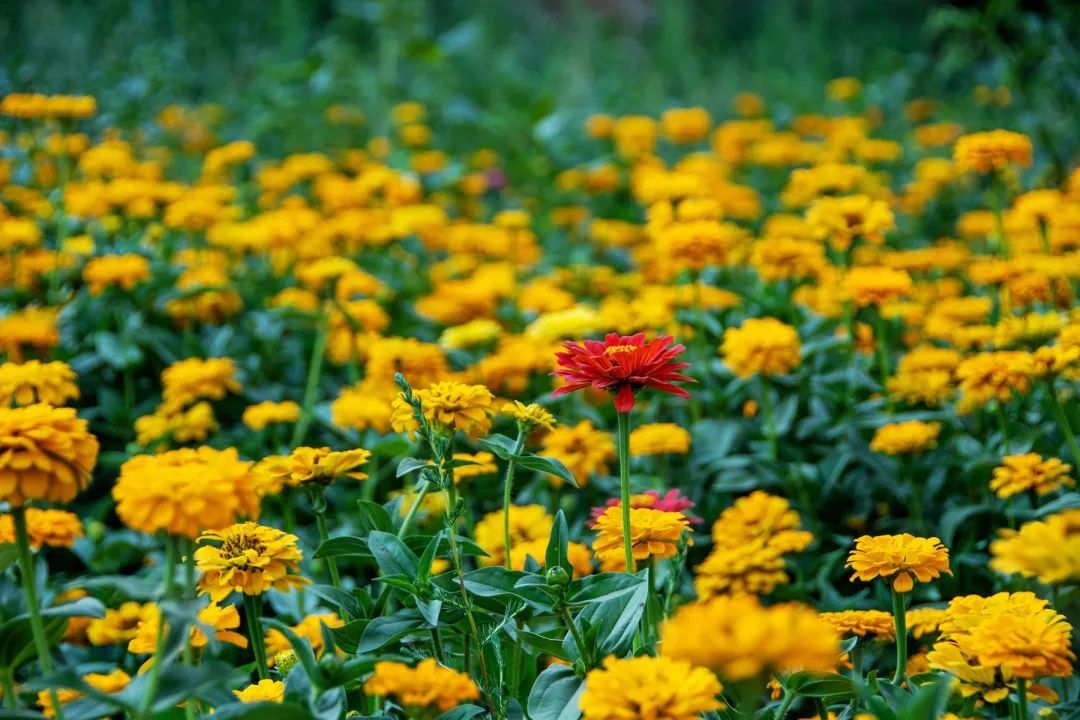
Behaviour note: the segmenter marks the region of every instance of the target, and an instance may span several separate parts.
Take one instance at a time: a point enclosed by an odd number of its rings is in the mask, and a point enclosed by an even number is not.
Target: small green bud
[[[566,587],[572,579],[565,569],[560,566],[556,566],[547,570],[546,575],[547,584],[552,587]]]
[[[99,521],[92,521],[86,525],[87,538],[96,543],[105,539],[107,531],[105,524]]]
[[[277,653],[274,658],[276,668],[282,677],[287,676],[290,671],[294,668],[298,661],[297,655],[294,650],[290,649]]]

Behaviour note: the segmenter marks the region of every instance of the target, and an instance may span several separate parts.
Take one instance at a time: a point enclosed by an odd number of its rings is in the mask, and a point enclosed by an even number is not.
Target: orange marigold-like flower
[[[239,700],[244,704],[263,702],[281,703],[284,699],[285,683],[278,680],[266,679],[247,686],[240,690],[233,691]]]
[[[855,547],[848,556],[847,566],[854,570],[852,580],[870,581],[878,577],[891,578],[891,586],[896,592],[903,593],[911,591],[914,586],[913,576],[920,582],[929,582],[943,573],[950,574],[948,551],[937,537],[921,538],[905,533],[900,535],[864,536],[857,539]]]
[[[1076,583],[1080,578],[1080,508],[1050,515],[1043,519],[1025,523],[1018,530],[1002,529],[1000,538],[991,543],[991,568],[1002,573],[1017,573],[1025,577],[1034,578],[1045,584]]]
[[[333,451],[329,448],[298,447],[288,456],[270,456],[257,465],[257,471],[271,477],[274,483],[290,486],[315,485],[329,485],[338,478],[345,476],[360,480],[368,479],[368,475],[355,469],[367,462],[371,455],[370,451],[361,448],[345,451]]]
[[[436,428],[451,431],[460,431],[473,438],[484,435],[490,430],[491,416],[496,412],[493,406],[494,398],[489,389],[481,385],[472,385],[451,381],[442,381],[423,389],[414,391],[415,397],[420,400],[425,419]],[[393,400],[392,428],[397,432],[407,432],[411,438],[419,427],[413,415],[413,408],[400,395]]]
[[[72,548],[75,540],[85,536],[82,520],[74,513],[53,509],[43,509],[31,507],[26,510],[27,528],[31,547],[37,549],[43,546],[58,548]],[[16,543],[13,518],[11,514],[2,514],[0,518],[0,543]]]
[[[83,268],[82,276],[90,295],[95,296],[101,295],[109,286],[116,286],[129,291],[137,284],[151,279],[149,260],[141,255],[129,253],[130,254],[108,255],[90,259]]]
[[[199,399],[221,400],[229,392],[237,393],[242,389],[235,377],[236,369],[234,361],[230,358],[213,358],[204,360],[199,358],[190,358],[172,364],[162,372],[161,378],[164,388],[163,395],[165,406],[181,407]]]
[[[895,625],[894,618],[890,613],[878,610],[843,610],[845,611],[827,612],[819,614],[820,619],[832,627],[842,636],[872,637],[881,641],[891,641],[895,636]]]
[[[99,444],[95,436],[89,433],[86,421],[78,418],[74,409],[53,407],[46,404],[36,404],[21,408],[0,408],[0,501],[6,501],[14,507],[22,506],[28,500],[40,500],[57,503],[68,503],[89,484],[98,456]]]
[[[1031,490],[1041,496],[1062,487],[1073,487],[1074,481],[1069,475],[1071,466],[1054,457],[1045,459],[1036,453],[1005,455],[1000,466],[994,468],[989,487],[1002,499]]]
[[[1010,165],[1029,166],[1032,161],[1032,143],[1028,137],[1019,133],[1003,130],[994,130],[963,135],[956,140],[953,150],[954,163],[960,172],[972,172],[984,174],[1002,170]]]
[[[202,574],[199,581],[199,594],[209,594],[212,601],[219,602],[235,591],[248,595],[261,595],[272,588],[284,592],[308,583],[307,579],[297,574],[302,556],[296,536],[248,521],[204,534],[199,538],[200,543],[221,543],[217,544],[202,544],[195,552],[196,567]]]
[[[591,670],[586,677],[585,690],[578,701],[585,720],[627,720],[632,717],[653,720],[695,720],[703,713],[717,710],[724,705],[717,698],[723,687],[709,669],[693,666],[689,663],[664,657],[641,657],[622,659],[611,656],[604,660],[603,667]]]
[[[689,527],[689,520],[681,513],[661,511],[650,508],[631,508],[630,509],[630,534],[634,561],[642,561],[651,558],[669,558],[677,554],[679,542]],[[611,506],[599,517],[594,527],[598,535],[592,547],[599,560],[604,564],[618,562],[619,567],[625,564],[622,509],[618,506]]]
[[[875,306],[880,307],[886,303],[911,294],[914,287],[910,275],[905,271],[882,266],[861,266],[850,269],[842,280],[842,293],[858,307]]]
[[[468,675],[437,664],[436,659],[428,658],[420,662],[414,669],[403,663],[384,661],[376,663],[374,673],[364,684],[364,693],[381,697],[393,696],[405,708],[448,710],[466,701],[480,698],[479,688]]]
[[[35,360],[30,360],[22,363],[3,363],[0,367],[0,406],[7,406],[13,403],[22,406],[38,403],[44,403],[56,406],[63,406],[68,400],[80,397],[76,382],[77,376],[67,363],[57,361],[45,363]]]
[[[740,328],[729,328],[725,330],[721,350],[725,362],[738,377],[749,377],[758,373],[765,375],[782,375],[788,373],[800,364],[801,345],[797,331],[793,327],[771,317],[747,319]]]
[[[289,423],[299,421],[300,413],[300,408],[298,404],[292,401],[274,402],[266,401],[246,407],[243,413],[242,422],[251,429],[258,431],[273,423]]]
[[[880,427],[876,430],[870,445],[871,450],[889,455],[897,455],[909,453],[918,453],[935,446],[940,430],[940,423],[915,420],[887,424]]]

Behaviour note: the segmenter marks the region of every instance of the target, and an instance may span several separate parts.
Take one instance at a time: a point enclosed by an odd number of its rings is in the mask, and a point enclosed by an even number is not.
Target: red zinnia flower
[[[634,407],[634,393],[644,387],[650,387],[684,398],[690,397],[687,391],[672,384],[674,382],[696,382],[678,372],[688,367],[691,363],[674,361],[686,349],[682,344],[672,346],[671,336],[659,337],[645,343],[643,332],[628,337],[610,333],[603,342],[585,339],[582,343],[564,342],[565,352],[556,353],[559,369],[552,374],[566,379],[567,384],[554,391],[553,396],[558,396],[591,386],[615,393],[615,409],[621,413],[629,412]]]

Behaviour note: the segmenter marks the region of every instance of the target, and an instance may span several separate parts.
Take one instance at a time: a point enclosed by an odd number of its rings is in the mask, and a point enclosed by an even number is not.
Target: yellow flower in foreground
[[[721,351],[725,362],[738,377],[749,377],[758,373],[765,375],[782,375],[790,372],[800,364],[801,344],[796,329],[772,317],[747,319],[741,327],[725,329]]]
[[[250,462],[240,460],[235,449],[218,450],[208,447],[182,449],[155,455],[138,455],[125,462],[112,492],[118,517],[129,527],[150,534],[162,530],[172,535],[195,539],[205,530],[216,530],[232,524],[243,517],[257,518],[259,514],[259,501]]]
[[[38,550],[41,546],[71,548],[76,540],[85,536],[82,522],[77,514],[61,510],[31,508],[26,509],[27,528],[31,547]],[[12,543],[16,542],[13,515],[3,513],[0,517],[0,543]]]
[[[258,431],[273,423],[287,423],[296,422],[300,415],[300,408],[298,404],[292,401],[274,402],[266,401],[249,406],[243,411],[242,422],[251,429]]]
[[[642,657],[619,659],[612,656],[604,660],[603,667],[591,670],[586,677],[586,686],[579,702],[585,720],[626,720],[633,719],[664,720],[694,720],[704,712],[715,711],[724,705],[716,698],[723,688],[710,670],[665,657]]]
[[[258,465],[258,471],[272,477],[275,481],[287,486],[329,485],[339,477],[347,476],[359,480],[366,480],[369,476],[355,469],[368,461],[371,456],[370,452],[364,449],[357,449],[345,451],[332,451],[328,448],[297,447],[290,456],[271,456]]]
[[[242,703],[269,702],[280,703],[284,701],[285,682],[269,679],[265,679],[255,684],[251,684],[240,690],[232,691]]]
[[[691,438],[689,432],[677,424],[671,423],[654,423],[642,425],[634,429],[630,435],[630,453],[634,456],[644,456],[670,453],[685,454],[689,452]]]
[[[235,393],[241,391],[241,386],[235,377],[236,369],[234,361],[230,358],[213,358],[205,360],[198,358],[190,358],[172,364],[162,372],[161,377],[164,388],[163,395],[165,405],[173,407],[181,407],[199,399],[221,400],[229,392]]]
[[[0,406],[7,406],[13,403],[21,406],[33,404],[37,402],[60,406],[71,400],[79,397],[76,374],[66,363],[57,361],[45,363],[35,360],[31,360],[21,363],[0,363]]]
[[[55,503],[68,503],[89,484],[98,456],[99,444],[95,436],[88,432],[87,421],[77,418],[74,408],[54,408],[45,404],[37,404],[22,408],[0,408],[0,501],[5,501],[18,508],[28,500],[42,500]]]
[[[544,407],[535,403],[527,405],[519,401],[513,401],[505,404],[502,409],[503,413],[511,416],[527,428],[539,428],[550,430],[555,426],[556,421],[553,415]]]
[[[643,561],[652,558],[662,559],[675,556],[684,533],[689,527],[689,522],[682,513],[661,511],[650,508],[630,508],[630,534],[634,561]],[[621,569],[625,565],[622,508],[617,505],[607,508],[595,523],[597,537],[593,545],[594,552],[599,560],[606,565],[615,564]]]
[[[240,617],[237,608],[233,605],[220,606],[212,601],[208,606],[200,610],[197,615],[198,623],[214,628],[216,640],[244,648],[248,646],[247,638],[235,631],[240,625]],[[160,624],[160,609],[155,603],[148,603],[144,608],[135,635],[128,644],[128,651],[134,654],[151,654],[155,651]],[[192,647],[201,648],[208,644],[208,639],[201,627],[193,626],[189,630],[189,642]]]
[[[451,431],[461,431],[473,438],[485,435],[491,427],[491,417],[495,412],[492,393],[483,385],[469,385],[452,381],[442,381],[413,393],[420,400],[425,418],[436,428]],[[396,432],[407,432],[412,437],[418,428],[411,406],[400,395],[394,399],[391,425]]]
[[[832,672],[841,658],[840,637],[811,607],[797,603],[784,603],[764,608],[753,595],[717,597],[683,606],[663,625],[660,647],[662,656],[707,668],[731,682],[791,671]]]
[[[1018,531],[1007,529],[1001,531],[1001,537],[991,543],[991,568],[1002,573],[1017,573],[1045,584],[1075,583],[1080,581],[1080,509],[1072,509],[1021,525]]]
[[[965,644],[975,653],[981,665],[999,668],[1021,678],[1029,679],[1056,676],[1066,677],[1072,675],[1072,662],[1076,658],[1071,649],[1071,626],[1062,615],[1050,608],[1033,615],[996,614],[988,618],[973,629]]]
[[[384,661],[376,663],[374,673],[364,684],[364,693],[380,697],[394,696],[404,708],[448,710],[466,701],[479,699],[480,694],[475,682],[466,674],[438,665],[434,658],[423,659],[414,669],[402,663]]]
[[[1003,499],[1030,490],[1039,495],[1043,495],[1063,487],[1074,487],[1074,480],[1068,475],[1072,467],[1056,458],[1043,458],[1035,453],[1004,456],[1002,464],[994,469],[989,488]]]
[[[922,538],[905,533],[901,535],[863,536],[857,539],[855,547],[848,556],[847,566],[855,571],[851,580],[871,581],[876,578],[891,578],[890,585],[896,592],[903,593],[911,591],[914,586],[913,576],[920,582],[929,582],[943,573],[950,574],[948,551],[936,537]]]
[[[940,430],[940,423],[912,420],[902,422],[892,423],[882,426],[876,430],[870,445],[871,450],[889,455],[898,455],[908,453],[918,453],[935,446]]]
[[[296,536],[268,527],[249,522],[234,525],[215,532],[208,532],[199,538],[200,542],[215,542],[220,544],[202,544],[195,552],[196,567],[202,573],[199,583],[199,594],[209,594],[212,601],[219,602],[235,591],[248,595],[260,595],[272,588],[284,592],[310,581],[297,574],[302,554],[297,545]]]

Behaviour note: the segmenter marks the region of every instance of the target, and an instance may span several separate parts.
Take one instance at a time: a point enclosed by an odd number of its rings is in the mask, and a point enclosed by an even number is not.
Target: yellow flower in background
[[[538,541],[546,542],[550,536],[554,520],[542,505],[510,505],[509,512],[511,552],[520,545],[530,545]],[[503,528],[503,510],[498,510],[487,514],[476,523],[473,534],[476,543],[489,553],[489,557],[483,557],[478,560],[483,566],[501,566],[505,564],[505,554]]]
[[[148,281],[151,277],[149,260],[143,256],[134,254],[125,254],[121,255],[108,255],[90,259],[82,270],[82,277],[91,296],[101,295],[108,287],[114,286],[129,291],[138,284]]]
[[[1000,171],[1012,165],[1026,167],[1032,163],[1032,144],[1029,138],[1022,134],[1004,130],[994,130],[961,136],[956,140],[953,150],[954,163],[961,172],[971,172],[982,174]]]
[[[246,649],[248,645],[248,639],[236,631],[240,625],[240,615],[234,605],[220,606],[213,602],[197,612],[197,623],[214,628],[215,640]],[[152,654],[155,650],[158,638],[158,631],[161,626],[161,610],[155,603],[148,603],[143,609],[135,635],[127,645],[128,651],[135,654]],[[189,630],[189,644],[195,648],[204,648],[209,641],[204,631],[199,626],[191,626]],[[165,625],[166,635],[169,628]]]
[[[681,606],[663,625],[659,647],[663,656],[710,669],[729,682],[761,678],[777,673],[804,670],[810,672],[833,672],[841,658],[840,637],[811,607],[797,603],[784,603],[764,608],[752,594],[718,597]]]
[[[196,567],[201,574],[198,584],[200,594],[208,594],[213,602],[220,602],[235,591],[248,595],[260,595],[271,589],[286,593],[311,581],[299,575],[299,563],[302,558],[296,536],[250,522],[230,526],[218,531],[205,532],[199,539],[200,546],[195,552]]]
[[[267,679],[233,691],[237,698],[243,703],[271,702],[280,703],[284,701],[285,683],[279,680]]]
[[[936,446],[941,423],[912,420],[892,423],[879,427],[875,432],[870,444],[870,449],[874,451],[889,455],[895,455],[919,453]]]
[[[870,637],[876,640],[884,642],[892,641],[895,637],[895,625],[894,618],[890,613],[878,610],[846,610],[842,611],[820,613],[819,618],[834,629],[840,635],[844,637]]]
[[[313,614],[306,616],[298,623],[290,628],[296,635],[309,641],[313,652],[317,658],[321,657],[325,648],[324,646],[322,625],[331,629],[342,628],[345,623],[335,612]],[[280,630],[273,628],[266,633],[264,640],[268,656],[272,659],[279,653],[290,650],[292,646],[287,637]]]
[[[998,572],[1007,574],[1016,573],[1048,585],[1074,583],[1080,579],[1080,510],[1073,509],[1049,515],[1042,519],[1024,523],[1018,530],[1004,529],[1000,531],[1000,537],[990,544],[991,558],[990,567]]]
[[[1038,371],[1031,354],[1020,351],[994,351],[980,353],[964,359],[958,366],[956,371],[961,397],[957,405],[957,411],[962,414],[972,412],[992,400],[1004,402],[1009,400],[1015,392],[1023,394],[1029,390],[1032,379]]]
[[[251,429],[258,431],[273,423],[291,423],[299,420],[300,408],[298,404],[292,401],[273,402],[265,401],[246,407],[243,413],[242,422]]]
[[[710,130],[711,118],[707,110],[699,107],[690,108],[677,108],[665,111],[661,117],[661,126],[666,137],[674,143],[682,145],[696,143],[704,139]]]
[[[653,558],[660,559],[674,557],[685,532],[689,527],[689,522],[682,513],[631,507],[630,512],[630,533],[633,558],[639,562]],[[597,535],[593,545],[593,550],[599,560],[607,566],[616,564],[621,571],[625,565],[622,509],[618,505],[607,508],[594,525]]]
[[[345,451],[333,451],[329,448],[298,447],[288,456],[274,456],[267,458],[257,466],[257,472],[271,476],[275,484],[291,486],[320,485],[329,485],[340,477],[350,477],[356,480],[366,480],[368,475],[355,469],[367,462],[371,456],[371,452],[361,448]]]
[[[503,414],[509,415],[515,418],[520,424],[529,429],[534,428],[548,430],[552,430],[557,421],[554,417],[545,407],[535,403],[527,405],[519,401],[505,403],[502,409]]]
[[[572,426],[561,425],[548,432],[541,441],[541,454],[558,459],[567,467],[579,485],[585,485],[592,474],[606,474],[608,464],[615,456],[615,444],[612,434],[595,428],[590,420],[584,420]],[[549,479],[556,484],[561,484],[561,480],[550,475]]]
[[[922,583],[929,582],[943,574],[950,574],[948,551],[936,537],[922,538],[905,533],[900,535],[864,536],[856,539],[855,547],[848,556],[847,566],[854,571],[852,580],[871,581],[876,578],[889,578],[890,587],[898,593],[910,592],[913,588],[915,580]]]
[[[44,363],[36,360],[30,360],[20,363],[0,363],[0,406],[7,406],[13,403],[20,406],[43,403],[55,406],[62,406],[69,400],[78,398],[80,393],[76,382],[77,376],[67,363],[56,361]]]
[[[461,325],[450,327],[443,331],[439,340],[439,345],[447,349],[454,350],[466,349],[484,345],[498,339],[503,333],[502,327],[492,319],[480,318]]]
[[[1075,482],[1069,475],[1072,468],[1057,458],[1044,458],[1036,453],[1028,453],[1005,456],[1002,460],[1002,464],[994,468],[989,487],[1000,497],[1005,498],[1024,492],[1033,491],[1038,495],[1043,495],[1063,487],[1073,487]]]
[[[219,427],[211,405],[207,402],[198,402],[183,410],[177,410],[168,406],[159,406],[153,414],[140,417],[135,420],[136,443],[145,446],[149,446],[155,443],[163,443],[156,449],[162,449],[168,445],[162,441],[171,440],[177,443],[202,442]]]
[[[806,220],[816,238],[827,241],[838,250],[847,251],[856,239],[861,239],[874,245],[883,245],[885,233],[895,228],[895,219],[892,211],[886,202],[863,195],[852,195],[839,197],[824,197],[815,201],[806,212]]]
[[[259,514],[259,499],[250,462],[240,460],[236,449],[218,450],[208,447],[181,449],[154,455],[137,455],[124,463],[112,492],[118,517],[127,526],[148,534],[163,531],[173,535],[195,540],[206,530],[217,530],[231,525],[244,517],[257,518]]]
[[[541,567],[546,567],[546,550],[550,538],[539,539],[519,542],[512,544],[510,555],[510,568],[514,570],[524,570],[527,558],[531,557]],[[573,571],[572,578],[581,578],[593,573],[593,554],[584,544],[575,542],[568,542],[567,549],[567,557]]]
[[[134,638],[143,619],[157,609],[152,603],[143,604],[136,602],[125,602],[118,608],[106,610],[104,617],[91,619],[86,629],[86,636],[91,645],[98,646],[126,644]]]
[[[844,276],[842,282],[842,289],[844,296],[851,300],[856,307],[875,306],[879,308],[885,304],[911,294],[914,287],[911,277],[906,271],[880,266],[865,266],[850,269]]]
[[[924,636],[938,633],[947,613],[946,609],[927,607],[907,610],[905,615],[907,628],[914,638],[918,639]]]
[[[78,418],[74,409],[53,407],[46,404],[36,404],[21,408],[0,408],[0,501],[5,501],[14,507],[20,507],[30,500],[42,500],[55,503],[68,503],[87,487],[98,458],[99,444],[97,438],[89,433],[86,421]]]
[[[748,318],[739,328],[729,328],[725,330],[721,351],[725,362],[738,377],[750,377],[755,374],[770,375],[783,375],[789,373],[801,363],[801,345],[797,331],[793,327],[773,318]]]
[[[690,433],[682,427],[673,423],[652,423],[639,426],[630,433],[630,452],[632,456],[643,456],[663,454],[685,454],[689,452],[691,440]]]
[[[98,673],[85,674],[82,678],[85,683],[101,693],[110,694],[118,693],[126,688],[131,681],[130,675],[121,669],[117,669],[108,674]],[[52,718],[57,717],[57,709],[53,704],[50,690],[42,690],[37,693],[37,701],[45,717]],[[85,696],[83,692],[67,689],[58,689],[56,693],[59,704],[65,705]]]
[[[862,83],[858,78],[852,77],[839,77],[829,81],[826,86],[826,95],[831,99],[839,101],[846,101],[851,100],[859,96],[862,91]]]
[[[495,413],[493,394],[483,385],[472,385],[451,381],[436,382],[427,388],[414,391],[415,396],[420,400],[425,418],[437,429],[448,431],[460,431],[473,438],[487,434],[491,423],[491,416]],[[412,437],[420,427],[413,416],[413,409],[400,395],[394,399],[391,425],[396,432],[406,432]]]
[[[709,670],[665,657],[641,657],[620,659],[613,656],[605,659],[602,668],[591,669],[586,678],[585,689],[578,702],[585,720],[625,720],[629,718],[648,718],[652,720],[693,720],[702,714],[723,708],[723,704],[717,697],[722,689],[721,684]]]
[[[242,387],[235,377],[236,371],[235,362],[230,358],[214,358],[205,360],[198,358],[190,358],[172,364],[162,372],[161,378],[164,388],[163,392],[164,402],[167,406],[181,407],[200,399],[221,400],[228,393],[239,393]]]
[[[36,550],[42,547],[63,548],[72,548],[76,540],[85,536],[82,520],[74,513],[60,510],[29,507],[26,511],[26,520],[30,546]],[[16,543],[13,515],[8,514],[0,514],[0,543]]]
[[[379,697],[393,697],[406,709],[447,711],[460,704],[480,697],[479,687],[468,675],[437,664],[433,657],[421,661],[414,669],[400,662],[383,661],[376,663],[374,672],[364,684],[364,693]]]

